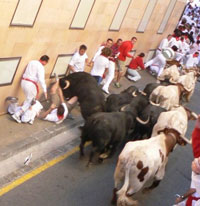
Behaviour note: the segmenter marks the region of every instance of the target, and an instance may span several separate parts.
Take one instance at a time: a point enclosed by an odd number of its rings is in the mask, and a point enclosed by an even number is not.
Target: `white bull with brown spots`
[[[165,168],[168,161],[168,155],[173,149],[176,144],[184,145],[191,142],[184,136],[187,129],[188,119],[195,119],[199,116],[181,106],[172,111],[166,112],[162,112],[158,119],[157,127],[155,127],[151,138],[146,140],[136,141],[132,142],[128,142],[119,156],[117,166],[115,170],[114,178],[115,182],[115,186],[113,198],[113,203],[117,201],[117,206],[132,206],[137,205],[137,201],[133,200],[132,196],[139,191],[145,186],[148,181],[154,181],[150,187],[145,188],[145,190],[149,190],[155,188],[163,178],[165,173]]]
[[[131,206],[138,205],[136,200],[134,200],[132,196],[139,191],[145,186],[148,181],[154,181],[150,187],[145,188],[145,190],[149,190],[155,188],[163,178],[165,173],[165,169],[168,159],[168,155],[173,149],[176,143],[183,144],[187,143],[179,136],[179,134],[172,130],[164,129],[166,130],[158,135],[146,140],[134,141],[128,142],[119,156],[117,165],[114,176],[115,185],[112,203],[115,203],[117,200],[117,206]]]

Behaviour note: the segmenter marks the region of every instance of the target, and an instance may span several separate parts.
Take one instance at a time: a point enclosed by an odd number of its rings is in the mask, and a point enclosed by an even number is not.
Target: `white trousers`
[[[127,77],[129,77],[127,78],[133,81],[139,81],[137,80],[141,79],[141,77],[139,73],[134,69],[131,69],[129,67],[127,71],[128,75]]]
[[[109,86],[113,79],[115,74],[115,62],[111,61],[109,61],[109,63],[108,74],[107,74],[105,79],[105,83],[102,89],[106,90],[107,91],[109,87]]]
[[[161,68],[158,66],[151,65],[150,68],[150,70],[157,73],[157,76],[160,76],[162,73],[164,69],[164,67],[161,67]]]
[[[22,106],[22,110],[25,112],[31,105],[31,101],[35,98],[36,98],[37,92],[36,86],[31,82],[24,80],[21,81],[21,86],[25,95],[26,98]]]

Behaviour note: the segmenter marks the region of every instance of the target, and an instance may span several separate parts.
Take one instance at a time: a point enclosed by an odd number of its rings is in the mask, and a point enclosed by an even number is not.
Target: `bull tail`
[[[138,205],[138,201],[134,200],[131,198],[131,194],[128,193],[129,187],[130,171],[130,169],[127,169],[125,173],[125,179],[124,184],[121,189],[117,192],[118,199],[117,202],[117,206],[125,206],[123,205],[132,206],[136,206]]]

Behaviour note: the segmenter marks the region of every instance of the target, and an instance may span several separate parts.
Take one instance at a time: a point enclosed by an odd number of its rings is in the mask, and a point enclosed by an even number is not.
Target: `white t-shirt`
[[[45,73],[44,66],[40,63],[41,62],[37,60],[33,60],[29,62],[23,75],[23,78],[26,78],[40,83],[42,87],[44,92],[46,92],[47,91],[45,81]]]
[[[69,65],[73,66],[76,72],[82,72],[84,71],[85,63],[86,59],[88,59],[88,57],[86,53],[85,53],[82,55],[79,54],[79,52],[76,52],[72,57],[69,63]]]
[[[195,67],[198,63],[198,57],[193,57],[193,54],[191,54],[187,56],[187,60],[185,65],[187,69]]]
[[[59,119],[57,115],[57,108],[56,108],[51,111],[52,112],[48,114],[44,119],[45,120],[51,121],[57,123],[55,124],[59,124],[63,122],[66,118],[68,114],[68,109],[66,104],[64,103],[62,103],[62,104],[64,108],[64,114],[62,119]]]
[[[173,36],[169,42],[168,46],[170,47],[175,46],[179,49],[181,48],[181,41],[180,40],[176,40],[175,36],[174,38]]]
[[[102,77],[106,68],[109,68],[109,62],[108,58],[107,58],[102,55],[98,56],[97,56],[94,62],[93,69],[92,67],[91,74],[93,76],[100,76]]]
[[[168,47],[169,43],[168,39],[166,38],[164,38],[160,43],[160,44],[158,48],[158,49],[163,50],[161,49],[166,49]]]
[[[100,56],[103,49],[104,48],[106,47],[104,46],[100,46],[94,56],[92,60],[94,62],[97,56]]]

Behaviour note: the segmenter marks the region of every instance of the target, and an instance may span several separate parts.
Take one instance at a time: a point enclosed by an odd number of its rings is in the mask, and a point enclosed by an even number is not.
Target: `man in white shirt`
[[[38,99],[39,91],[38,83],[40,83],[44,93],[45,99],[47,99],[47,90],[45,80],[45,73],[44,66],[48,63],[49,59],[50,58],[46,55],[43,56],[39,59],[41,60],[33,60],[29,62],[26,68],[22,78],[21,85],[22,88],[26,97],[26,98],[20,110],[16,112],[11,117],[19,123],[21,122],[20,118],[23,113],[29,108],[33,99]]]
[[[102,49],[101,55],[97,56],[95,59],[93,67],[90,73],[91,73],[92,77],[93,75],[95,79],[96,79],[98,84],[100,84],[102,80],[102,77],[105,71],[105,70],[109,68],[109,61],[108,57],[110,56],[112,52],[110,48],[105,47],[105,48]]]
[[[161,53],[163,49],[165,49],[169,47],[170,46],[168,46],[170,41],[172,37],[172,35],[170,34],[166,37],[168,38],[164,38],[160,43],[160,44],[157,49],[156,54],[157,55]]]
[[[197,52],[193,53],[195,54],[190,54],[187,56],[187,60],[185,64],[186,69],[195,68],[197,67],[199,60],[198,59],[199,53]]]
[[[196,43],[194,43],[191,45],[189,53],[191,54],[195,54],[193,53],[198,52],[200,45],[200,40],[197,40]]]
[[[55,124],[59,124],[61,123],[65,120],[68,115],[68,114],[73,108],[78,99],[76,96],[72,97],[67,103],[65,103],[62,91],[59,85],[59,81],[57,78],[57,80],[53,85],[50,92],[51,98],[52,103],[50,107],[47,111],[40,115],[40,118],[44,118],[42,119],[49,121],[57,123]],[[55,97],[57,94],[60,100],[60,104],[57,104]]]
[[[90,63],[90,66],[93,66],[93,64],[97,56],[101,55],[102,51],[102,49],[106,47],[107,48],[111,48],[111,47],[113,44],[113,40],[110,38],[108,38],[106,42],[107,43],[102,44],[98,49]]]
[[[79,48],[79,51],[74,53],[74,54],[71,59],[69,63],[69,67],[70,73],[78,72],[82,72],[84,71],[85,63],[87,64],[88,62],[88,57],[86,53],[87,47],[85,45],[81,45]]]
[[[163,52],[159,54],[155,57],[146,63],[145,64],[145,68],[149,67],[149,68],[151,72],[155,72],[157,75],[158,78],[161,75],[166,64],[166,60],[171,59],[175,56],[174,52],[171,48],[167,48],[162,51]]]
[[[31,103],[31,105],[21,116],[21,122],[26,123],[33,124],[34,121],[36,116],[39,116],[40,111],[44,108],[43,107],[39,101],[34,99],[33,99]],[[12,115],[13,114],[21,110],[21,106],[19,106],[17,99],[18,101],[18,99],[14,97],[8,97],[6,100],[8,99],[9,101],[8,109],[8,113]]]

